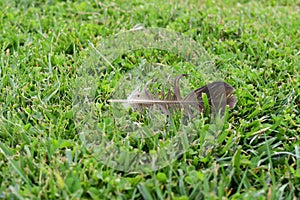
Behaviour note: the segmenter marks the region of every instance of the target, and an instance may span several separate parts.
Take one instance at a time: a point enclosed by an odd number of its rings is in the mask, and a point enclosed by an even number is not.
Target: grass
[[[24,0],[15,2],[5,0],[0,2],[0,49],[0,89],[0,198],[9,199],[187,199],[298,199],[300,195],[300,158],[299,147],[300,119],[299,115],[300,107],[300,11],[299,2],[290,0],[274,1],[208,1],[200,3],[196,1],[156,1],[150,2],[136,1],[81,1],[75,2],[50,0],[39,3]],[[186,152],[174,162],[161,169],[145,173],[131,173],[121,172],[103,164],[82,144],[74,122],[72,106],[73,90],[79,68],[87,58],[91,43],[95,46],[108,37],[123,31],[128,30],[139,24],[145,27],[160,27],[182,33],[200,43],[215,61],[215,65],[226,81],[234,87],[239,101],[236,107],[230,111],[221,134],[214,142],[212,147],[204,153],[199,143],[193,143]],[[98,90],[101,111],[110,109],[106,101],[114,90],[119,80],[129,69],[133,69],[144,59],[153,59],[164,64],[176,65],[179,59],[164,52],[156,52],[155,57],[138,52],[117,58],[115,70],[107,70],[102,75]]]

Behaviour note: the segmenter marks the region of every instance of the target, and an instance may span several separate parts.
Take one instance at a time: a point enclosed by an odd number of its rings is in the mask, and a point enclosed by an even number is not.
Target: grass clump
[[[20,199],[67,199],[219,199],[223,198],[240,199],[297,199],[300,195],[300,161],[299,144],[300,120],[299,116],[300,104],[300,52],[300,37],[299,33],[300,21],[299,3],[295,1],[207,1],[203,4],[196,1],[183,2],[175,1],[167,2],[119,1],[67,2],[54,0],[40,2],[22,1],[18,2],[4,1],[0,2],[0,45],[1,49],[0,58],[0,197]],[[236,108],[230,111],[221,133],[209,148],[204,150],[198,141],[191,143],[188,150],[174,162],[161,169],[147,173],[125,173],[105,165],[94,157],[80,139],[74,122],[72,105],[73,91],[79,67],[88,57],[89,42],[96,46],[107,37],[137,26],[165,28],[179,32],[201,44],[215,61],[215,65],[226,81],[235,88],[239,101]],[[170,65],[179,66],[180,58],[163,52],[163,56],[143,55],[142,51],[120,57],[116,60],[117,70],[107,70],[102,74],[97,93],[101,112],[110,108],[106,101],[115,89],[117,82],[129,69],[133,69],[144,59],[154,60]],[[197,86],[197,80],[193,80],[192,84]],[[205,142],[205,139],[200,137],[200,141]]]

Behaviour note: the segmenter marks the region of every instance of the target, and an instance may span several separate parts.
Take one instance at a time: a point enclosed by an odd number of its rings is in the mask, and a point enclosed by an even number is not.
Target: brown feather
[[[169,88],[166,94],[163,86],[159,96],[157,89],[153,88],[153,96],[147,88],[150,83],[155,81],[151,80],[147,82],[145,86],[140,93],[137,87],[128,97],[129,105],[135,108],[143,108],[152,106],[155,104],[159,106],[164,114],[169,115],[174,111],[178,109],[183,109],[184,115],[188,115],[194,117],[195,113],[203,112],[205,108],[202,96],[205,93],[209,101],[210,109],[210,113],[215,113],[220,111],[220,109],[223,113],[227,104],[230,108],[234,108],[237,102],[237,98],[234,94],[233,96],[234,88],[226,83],[221,81],[217,81],[204,86],[197,89],[188,94],[187,96],[182,99],[180,92],[179,82],[182,77],[187,76],[187,74],[181,74],[175,78],[173,91]],[[136,101],[139,103],[129,103],[132,101]]]

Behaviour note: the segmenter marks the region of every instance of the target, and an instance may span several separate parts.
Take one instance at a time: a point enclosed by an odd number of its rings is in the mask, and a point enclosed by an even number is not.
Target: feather
[[[153,93],[152,95],[148,88],[148,87],[153,80],[148,81],[145,86],[140,91],[139,87],[138,87],[132,91],[126,100],[112,99],[108,102],[114,102],[125,103],[126,108],[128,105],[134,109],[143,109],[148,108],[154,105],[158,105],[164,114],[169,115],[174,111],[179,109],[183,109],[184,115],[194,117],[196,113],[204,112],[205,108],[202,95],[206,94],[209,102],[210,108],[210,113],[224,112],[227,105],[231,108],[234,108],[237,102],[237,98],[234,94],[234,88],[225,82],[219,81],[214,82],[196,89],[187,95],[186,97],[182,98],[180,92],[179,82],[182,77],[187,76],[187,74],[181,74],[175,78],[173,92],[169,87],[166,94],[164,87],[163,86],[159,94],[157,89],[152,87]]]

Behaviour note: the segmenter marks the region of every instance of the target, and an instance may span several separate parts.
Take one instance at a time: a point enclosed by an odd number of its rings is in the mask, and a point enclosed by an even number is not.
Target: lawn
[[[56,0],[38,1],[23,0],[19,1],[1,0],[0,5],[0,90],[0,198],[9,199],[193,199],[300,199],[300,116],[300,4],[298,0],[262,1],[220,1],[138,1],[60,1]],[[238,102],[234,108],[226,110],[224,120],[215,135],[209,135],[209,115],[200,115],[195,129],[183,126],[181,132],[196,130],[194,137],[189,138],[187,148],[172,162],[167,158],[154,170],[122,170],[119,165],[112,165],[113,161],[118,164],[118,159],[105,162],[104,148],[94,152],[83,138],[81,132],[83,124],[76,113],[75,97],[83,91],[82,84],[96,83],[93,94],[96,111],[92,117],[98,121],[97,128],[108,136],[121,151],[149,151],[151,156],[156,153],[151,147],[165,147],[178,132],[171,129],[163,136],[133,139],[133,143],[122,146],[128,123],[144,120],[148,123],[158,123],[164,120],[158,113],[152,113],[150,120],[140,118],[139,113],[129,109],[123,113],[109,101],[120,90],[120,85],[126,76],[144,67],[146,63],[154,63],[177,74],[189,73],[189,77],[181,79],[190,88],[196,88],[209,82],[208,78],[223,80],[234,87]],[[131,40],[131,31],[142,27],[148,30],[163,30],[193,41],[206,51],[207,59],[215,71],[205,74],[182,56],[168,50],[169,43],[164,44],[164,49],[140,49],[124,52],[105,64],[97,62],[103,58],[101,52],[117,51],[121,48],[118,43],[109,43],[101,49],[101,43],[112,40],[127,31],[126,39]],[[184,54],[190,52],[180,46],[176,49]],[[93,66],[97,73],[86,70]],[[91,137],[91,144],[98,141]],[[145,73],[150,76],[151,70]]]

